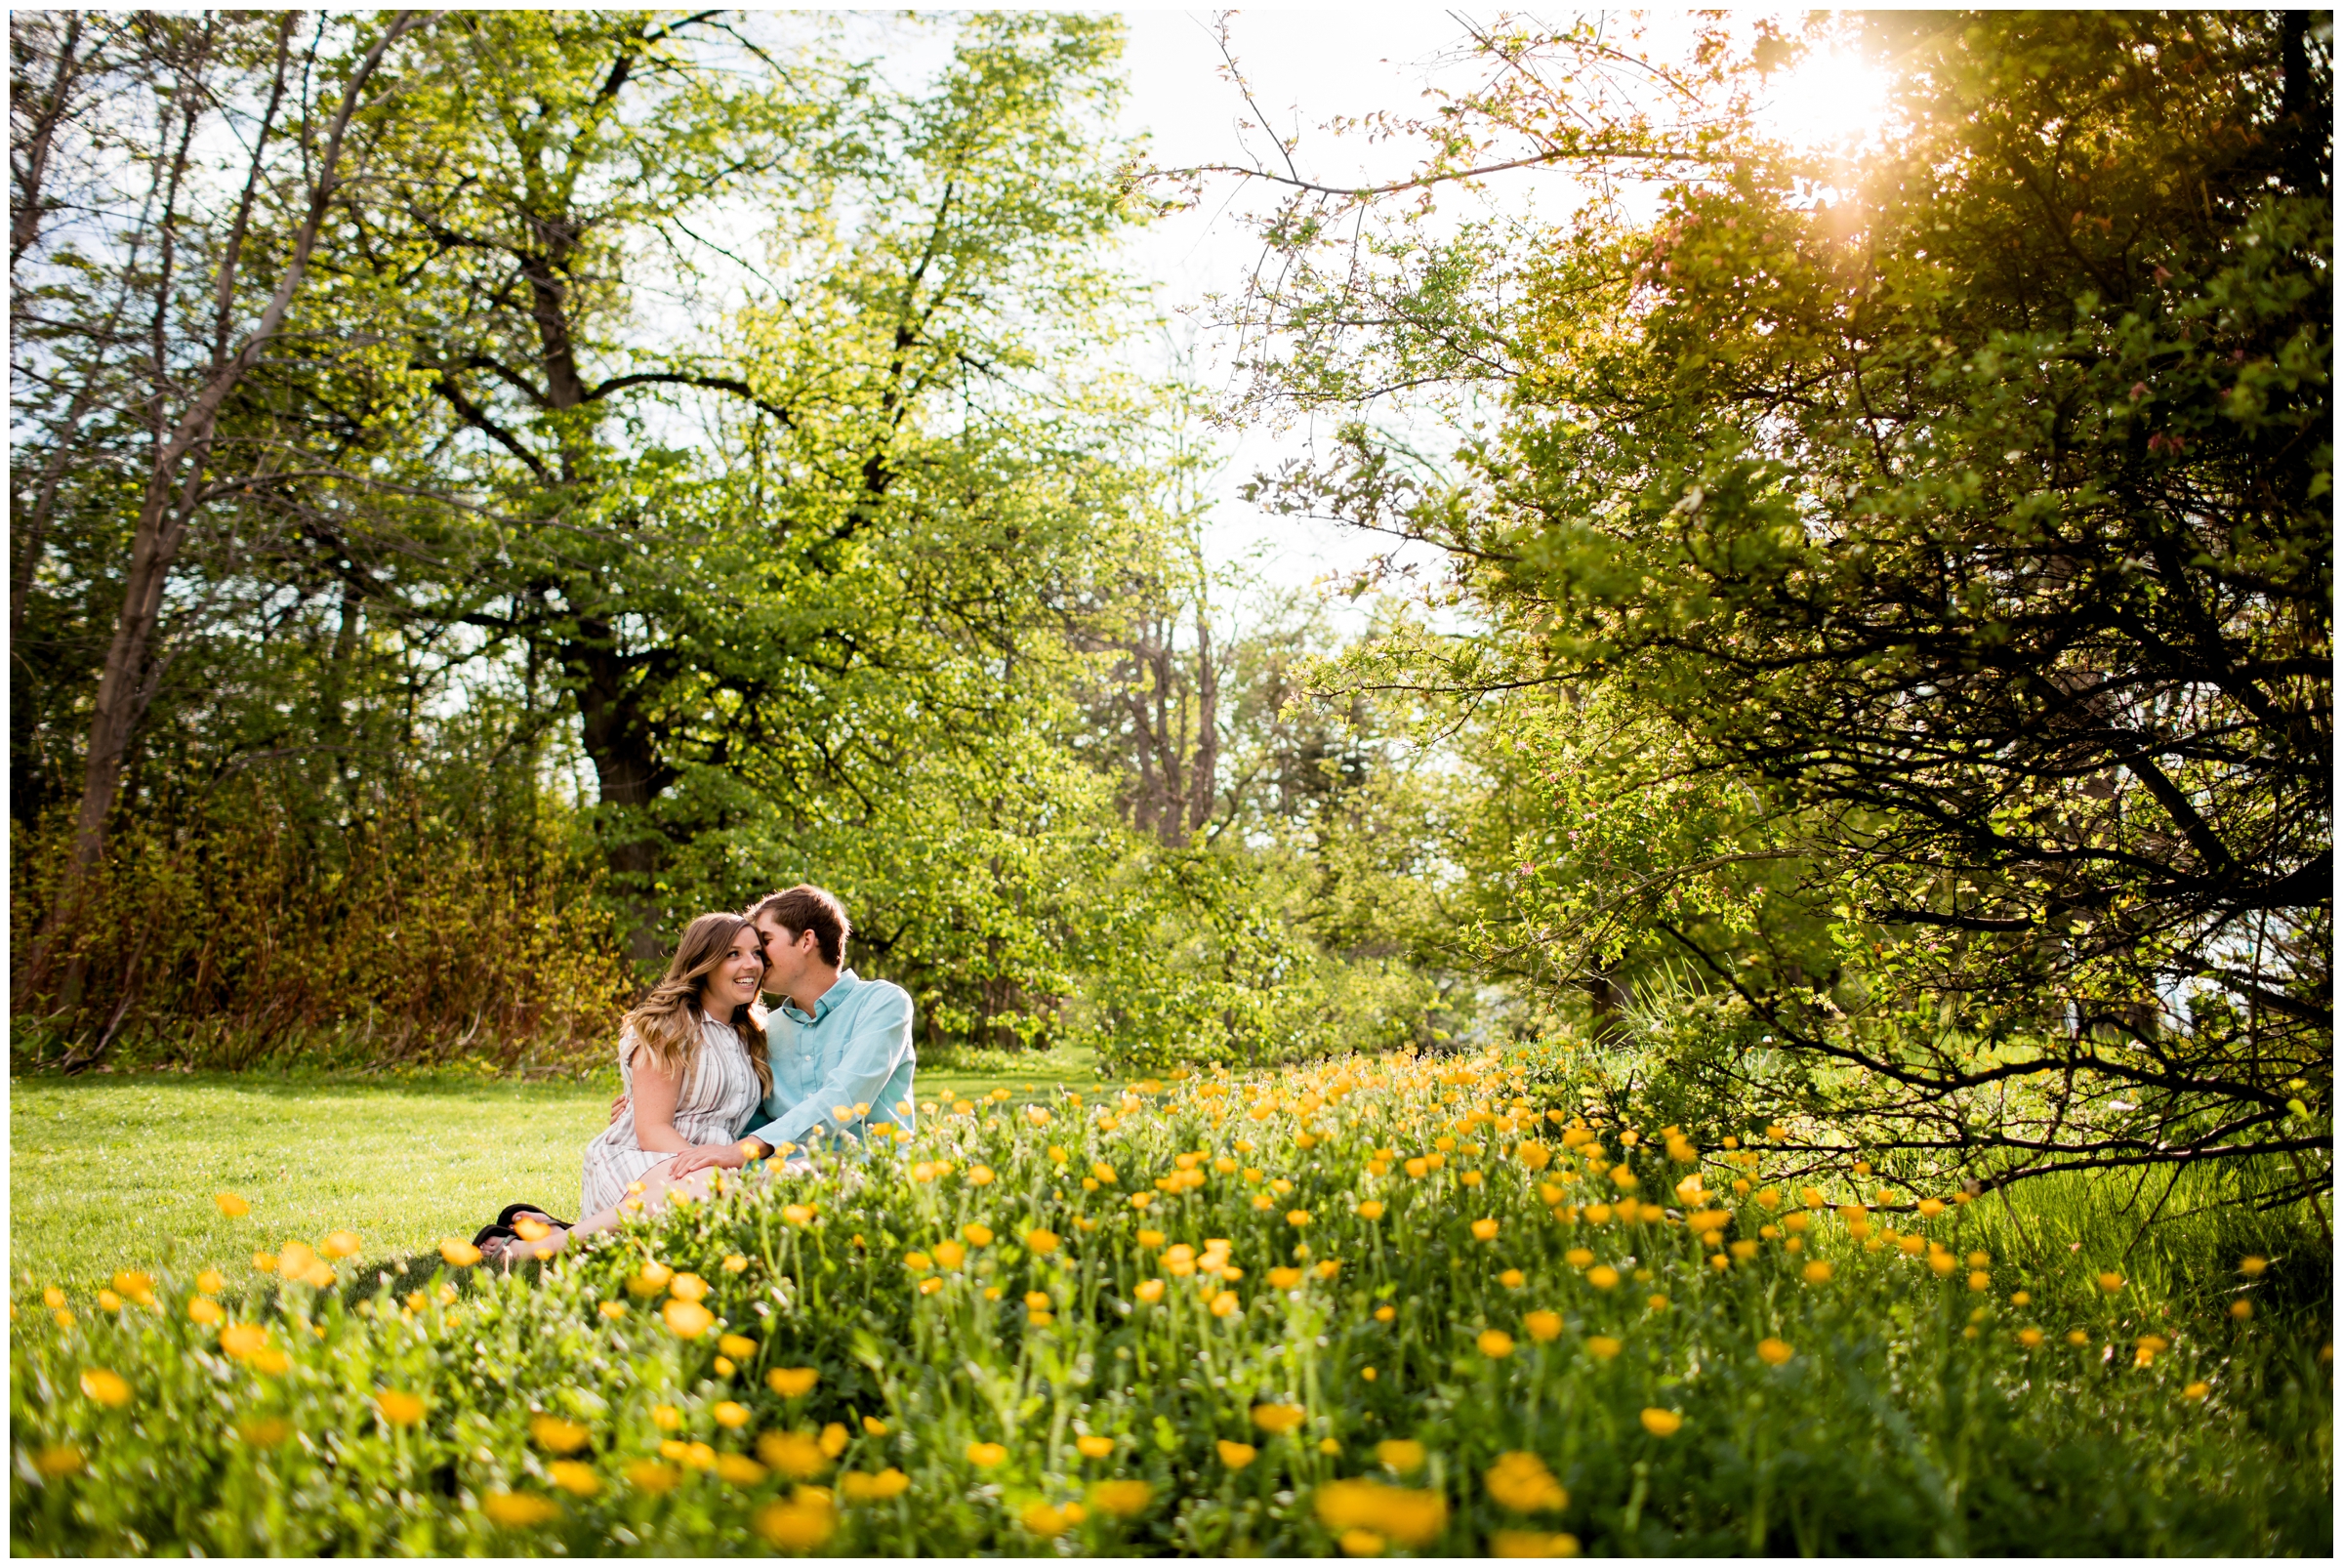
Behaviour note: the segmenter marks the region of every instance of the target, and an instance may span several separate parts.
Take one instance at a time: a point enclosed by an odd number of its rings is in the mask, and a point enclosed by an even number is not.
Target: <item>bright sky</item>
[[[1312,178],[1379,183],[1411,174],[1418,149],[1406,142],[1329,137],[1317,128],[1331,119],[1380,110],[1406,116],[1428,106],[1422,95],[1435,81],[1456,90],[1486,75],[1487,64],[1470,57],[1461,14],[1428,9],[1341,11],[1130,11],[1127,62],[1131,87],[1125,129],[1148,133],[1158,165],[1254,164],[1277,155],[1265,134],[1241,128],[1253,116],[1235,85],[1224,78],[1215,19],[1226,14],[1229,43],[1260,109],[1278,132],[1303,139],[1295,159]],[[1254,473],[1309,452],[1315,432],[1305,425],[1284,432],[1254,428],[1224,439],[1219,503],[1207,543],[1221,561],[1245,560],[1270,585],[1296,587],[1362,568],[1380,547],[1377,540],[1335,525],[1269,516],[1247,504],[1235,492]],[[1201,207],[1157,224],[1138,244],[1134,260],[1154,281],[1166,310],[1195,312],[1208,294],[1239,290],[1258,253],[1228,205],[1260,199],[1224,179]],[[1848,47],[1813,55],[1774,85],[1773,119],[1796,140],[1833,143],[1875,136],[1884,100],[1881,78]],[[1227,348],[1191,312],[1177,335],[1207,388],[1228,387]],[[1533,172],[1495,183],[1492,197],[1512,206],[1563,177]],[[1654,20],[1655,32],[1675,24],[1664,12]],[[1789,13],[1784,30],[1797,30],[1799,15]]]

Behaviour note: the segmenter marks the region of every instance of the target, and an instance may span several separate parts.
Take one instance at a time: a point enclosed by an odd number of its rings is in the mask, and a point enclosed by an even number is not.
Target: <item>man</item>
[[[671,1180],[709,1168],[745,1165],[753,1141],[760,1159],[815,1148],[858,1145],[880,1127],[913,1130],[916,1054],[912,1043],[913,1004],[907,992],[889,981],[863,979],[843,966],[851,927],[842,903],[825,889],[803,885],[766,897],[751,914],[766,959],[763,992],[783,1000],[767,1014],[766,1037],[774,1087],[762,1109],[763,1123],[752,1127],[737,1149],[688,1151],[673,1164]]]

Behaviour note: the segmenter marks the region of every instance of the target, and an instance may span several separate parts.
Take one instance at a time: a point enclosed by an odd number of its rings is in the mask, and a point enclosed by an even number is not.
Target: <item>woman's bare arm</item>
[[[672,1073],[647,1052],[637,1052],[632,1087],[637,1145],[644,1151],[674,1153],[694,1147],[672,1124],[682,1082],[681,1072]]]

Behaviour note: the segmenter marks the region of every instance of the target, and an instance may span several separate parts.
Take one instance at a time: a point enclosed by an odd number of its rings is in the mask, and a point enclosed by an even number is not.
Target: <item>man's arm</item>
[[[910,1050],[913,1007],[907,994],[891,984],[872,997],[858,1016],[838,1063],[814,1092],[774,1121],[747,1135],[776,1149],[783,1143],[802,1144],[817,1129],[835,1135],[862,1116],[856,1107],[868,1105],[884,1087]]]

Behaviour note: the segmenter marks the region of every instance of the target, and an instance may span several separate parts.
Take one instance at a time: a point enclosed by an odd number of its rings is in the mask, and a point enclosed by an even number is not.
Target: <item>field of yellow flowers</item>
[[[2305,1552],[2331,1548],[2330,1380],[2323,1322],[2261,1308],[2262,1259],[2222,1259],[2223,1282],[2177,1313],[2116,1269],[1997,1254],[1984,1203],[1906,1184],[1861,1162],[1818,1171],[1782,1127],[1748,1127],[1700,1148],[1679,1129],[1609,1126],[1549,1058],[1350,1059],[1268,1077],[1202,1075],[1027,1106],[944,1102],[907,1145],[799,1179],[750,1177],[720,1201],[646,1218],[542,1270],[492,1279],[460,1240],[427,1279],[365,1269],[361,1236],[255,1236],[251,1274],[121,1275],[91,1300],[54,1291],[12,1303],[12,1548],[19,1553],[729,1552],[1339,1554]]]

